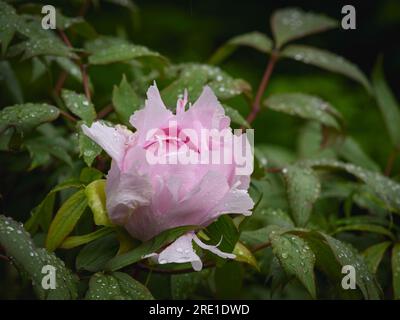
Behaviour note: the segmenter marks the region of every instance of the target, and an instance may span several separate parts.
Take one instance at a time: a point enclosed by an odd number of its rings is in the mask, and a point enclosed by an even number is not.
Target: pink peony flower
[[[251,170],[246,174],[238,174],[238,153],[242,153],[242,138],[246,135],[237,136],[232,133],[229,117],[225,116],[223,108],[210,88],[206,86],[197,101],[186,110],[187,98],[186,90],[183,98],[178,100],[175,115],[165,107],[157,88],[155,84],[148,89],[145,107],[132,115],[129,122],[137,129],[134,133],[122,126],[111,127],[100,122],[93,123],[91,127],[82,126],[83,132],[101,146],[112,158],[111,168],[107,176],[106,193],[108,214],[113,223],[124,226],[132,236],[143,241],[149,240],[165,230],[180,226],[191,225],[206,227],[223,214],[232,213],[250,215],[254,204],[248,193]],[[178,263],[191,262],[194,270],[200,270],[202,266],[201,260],[192,247],[192,240],[201,247],[225,258],[235,258],[233,254],[221,252],[217,247],[204,244],[191,232],[179,238],[160,253],[151,255],[160,263]],[[200,156],[224,152],[229,156],[218,163],[214,161],[182,163],[176,158],[183,155]],[[206,143],[199,138],[205,130],[224,133],[226,137],[233,139],[233,143],[210,136]],[[154,159],[163,159],[163,163],[154,163]],[[246,148],[250,144],[245,137]]]

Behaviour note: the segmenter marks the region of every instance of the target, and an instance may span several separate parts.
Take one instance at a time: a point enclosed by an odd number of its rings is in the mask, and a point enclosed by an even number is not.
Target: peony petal
[[[246,190],[242,189],[238,189],[237,187],[233,187],[224,197],[221,201],[219,205],[214,208],[214,213],[215,211],[214,218],[215,218],[223,214],[233,213],[246,215],[247,216],[252,214],[251,210],[253,209],[254,205],[253,201]]]
[[[236,257],[236,255],[235,254],[223,252],[217,248],[219,245],[221,241],[216,245],[208,245],[204,243],[195,235],[194,235],[193,239],[196,244],[200,247],[213,253],[219,256],[220,257],[227,259],[235,259]]]
[[[115,223],[123,225],[127,223],[130,217],[138,207],[149,206],[153,193],[152,184],[146,176],[142,176],[132,171],[128,172],[121,172],[119,168],[113,162],[107,177],[106,191],[107,197],[107,209],[111,220]]]
[[[167,247],[159,254],[155,258],[156,261],[161,264],[172,263],[184,263],[191,262],[192,266],[195,271],[200,271],[202,268],[202,262],[200,258],[196,253],[193,248],[192,241],[195,236],[194,233],[187,233],[177,239],[171,244]]]
[[[189,109],[187,113],[191,116],[193,121],[197,120],[201,123],[204,128],[213,129],[211,128],[220,129],[228,128],[230,123],[229,117],[225,116],[225,111],[223,107],[222,107],[214,93],[209,86],[205,86],[200,96],[194,104]]]
[[[122,163],[124,158],[127,145],[134,135],[131,131],[121,126],[113,127],[108,126],[99,122],[95,122],[89,127],[84,124],[81,127],[85,135],[86,135],[102,147],[110,156],[114,160],[115,160],[119,167],[122,167]]]
[[[155,84],[150,86],[147,92],[147,98],[144,108],[135,112],[130,118],[130,122],[136,129],[139,134],[139,143],[142,144],[145,142],[148,133],[152,130],[163,128],[163,127],[168,125],[168,121],[173,115],[171,111],[167,109],[162,100],[158,89]]]

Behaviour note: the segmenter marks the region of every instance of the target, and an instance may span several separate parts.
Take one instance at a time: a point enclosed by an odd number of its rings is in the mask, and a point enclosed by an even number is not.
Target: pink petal
[[[172,263],[184,263],[191,262],[192,266],[195,271],[200,271],[202,268],[202,262],[200,258],[196,253],[193,248],[192,241],[195,236],[194,233],[187,233],[177,239],[171,244],[162,251],[156,258],[157,262],[161,264]]]
[[[125,153],[127,144],[133,133],[126,129],[122,129],[122,126],[112,127],[108,126],[100,122],[95,122],[89,127],[84,124],[81,127],[85,135],[86,135],[99,145],[117,162],[118,166],[121,167]]]
[[[155,84],[150,86],[147,92],[147,98],[144,108],[135,112],[130,119],[130,123],[136,128],[138,133],[140,134],[139,139],[139,143],[144,143],[147,133],[151,130],[162,128],[168,125],[168,121],[173,115],[171,111],[167,109],[162,100],[158,89]]]
[[[193,128],[193,125],[197,122],[199,122],[203,128],[212,129],[212,128],[221,129],[229,127],[230,121],[229,117],[225,116],[225,112],[224,109],[219,102],[217,98],[210,87],[205,86],[200,96],[194,104],[178,119],[178,123],[185,128]]]
[[[253,209],[254,205],[253,201],[246,190],[240,189],[236,186],[233,186],[230,190],[224,197],[221,201],[220,204],[213,209],[214,213],[214,218],[215,218],[223,214],[233,213],[246,215],[247,216],[252,214],[251,210]]]
[[[150,181],[146,176],[142,176],[132,171],[126,172],[121,172],[117,165],[113,162],[107,177],[106,191],[107,197],[107,209],[111,220],[115,223],[123,225],[127,223],[132,214],[140,207],[149,205],[153,194],[152,186]]]
[[[194,241],[198,246],[215,254],[223,258],[231,259],[235,259],[237,257],[231,253],[227,253],[223,252],[217,248],[219,244],[215,246],[205,244],[196,236],[194,232],[190,232],[175,240],[175,241],[158,254],[154,253],[141,257],[144,258],[151,258],[155,261],[160,264],[173,263],[185,263],[190,262],[192,266],[195,271],[200,271],[202,268],[202,262],[200,258],[196,253],[193,247],[192,241]]]
[[[216,245],[208,245],[204,243],[195,235],[194,235],[193,239],[196,244],[200,247],[213,253],[219,256],[220,257],[227,259],[235,259],[236,257],[236,255],[235,254],[223,252],[217,248],[222,240]]]

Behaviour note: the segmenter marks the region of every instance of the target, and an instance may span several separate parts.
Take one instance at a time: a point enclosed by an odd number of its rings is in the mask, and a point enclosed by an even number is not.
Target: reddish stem
[[[99,112],[97,118],[100,119],[104,118],[105,117],[111,112],[115,109],[114,108],[112,104],[110,104],[108,105],[101,110]]]
[[[80,68],[82,75],[83,84],[86,97],[88,101],[91,101],[91,95],[89,85],[89,81],[86,69],[86,65],[80,64]]]
[[[77,122],[77,119],[73,117],[73,116],[66,112],[62,110],[60,110],[60,114],[67,119],[73,122]]]
[[[56,84],[54,91],[57,96],[59,96],[64,84],[66,79],[67,79],[68,74],[64,71],[59,75],[59,77]]]
[[[275,50],[271,54],[271,56],[264,73],[261,81],[258,88],[256,96],[253,103],[251,112],[247,118],[247,122],[250,124],[254,121],[257,115],[260,110],[260,106],[262,97],[265,91],[277,60],[278,58],[278,54]]]

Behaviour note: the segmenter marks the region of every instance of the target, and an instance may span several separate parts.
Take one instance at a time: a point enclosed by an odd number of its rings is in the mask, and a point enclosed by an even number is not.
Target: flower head
[[[249,143],[244,135],[234,135],[230,126],[230,119],[225,115],[224,110],[209,87],[204,87],[203,92],[195,103],[186,108],[188,101],[187,92],[177,101],[176,114],[167,109],[155,84],[148,89],[145,107],[131,115],[130,122],[136,129],[135,133],[122,126],[111,127],[99,122],[93,123],[91,127],[82,126],[83,132],[101,146],[113,159],[107,178],[106,190],[108,215],[113,223],[124,226],[132,236],[143,241],[149,240],[165,230],[180,226],[191,225],[206,227],[221,215],[231,213],[250,215],[254,204],[247,191],[252,167],[252,162],[248,174],[238,174],[238,160],[244,149],[249,151]],[[192,240],[203,248],[225,257],[232,258],[232,254],[224,254],[215,247],[203,244],[193,232],[179,238],[162,252],[156,255],[160,263],[173,262],[192,262],[195,269],[199,269],[199,258],[192,248]]]

